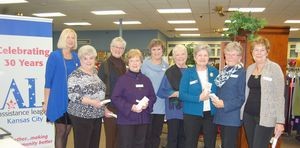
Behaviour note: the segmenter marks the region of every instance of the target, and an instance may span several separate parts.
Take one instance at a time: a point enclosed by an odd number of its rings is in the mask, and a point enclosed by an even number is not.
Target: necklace
[[[256,79],[258,79],[261,74],[261,73],[263,69],[263,66],[260,70],[256,65],[254,77]]]

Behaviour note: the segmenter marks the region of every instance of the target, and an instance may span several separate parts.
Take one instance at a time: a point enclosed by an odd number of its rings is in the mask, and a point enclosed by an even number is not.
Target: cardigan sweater
[[[45,75],[45,86],[43,87],[50,89],[50,94],[49,94],[47,110],[46,115],[49,120],[49,121],[53,122],[64,114],[67,110],[68,103],[67,82],[67,71],[73,71],[78,67],[80,66],[80,62],[78,57],[76,53],[72,51],[72,60],[74,64],[71,68],[71,66],[67,66],[64,58],[62,53],[62,49],[57,49],[51,53],[47,61]]]
[[[199,116],[204,117],[203,113],[204,101],[200,101],[200,95],[202,91],[203,87],[202,87],[200,79],[199,79],[197,71],[195,65],[194,67],[188,68],[185,70],[182,76],[179,89],[179,99],[183,101],[183,113],[186,114]],[[211,66],[207,66],[208,78],[208,82],[212,84],[211,91],[211,93],[217,93],[217,87],[214,82],[214,80],[218,74],[219,73],[217,69]],[[214,115],[216,109],[212,103],[209,99],[210,105],[210,109],[211,115]]]
[[[273,62],[268,59],[266,63],[263,68],[261,75],[261,97],[260,118],[259,125],[267,127],[274,127],[276,123],[279,123],[284,124],[285,122],[284,109],[285,100],[284,95],[284,77],[282,71],[280,67],[277,63]],[[247,84],[250,77],[255,69],[256,65],[256,63],[252,63],[247,69],[246,78],[246,83]],[[245,105],[247,101],[249,93],[249,87],[246,85],[245,94],[245,101],[241,109],[241,114],[240,118],[243,119],[243,114]]]
[[[128,125],[149,124],[150,122],[150,115],[152,111],[153,105],[154,104],[156,100],[156,96],[151,82],[150,79],[143,74],[141,73],[136,73],[129,71],[127,71],[124,75],[120,76],[115,85],[113,92],[111,96],[111,100],[114,106],[116,107],[117,111],[117,124],[124,125]],[[149,100],[147,108],[142,110],[142,112],[138,113],[131,111],[131,109],[134,104],[138,104],[137,101],[142,99],[145,95]]]
[[[216,94],[219,98],[219,99],[223,100],[224,106],[223,108],[218,108],[214,117],[214,123],[227,126],[239,126],[241,125],[240,114],[240,110],[242,105],[243,105],[245,97],[245,80],[246,72],[244,68],[242,68],[235,72],[235,73],[231,74],[229,79],[225,81],[225,82],[218,90],[217,94]]]

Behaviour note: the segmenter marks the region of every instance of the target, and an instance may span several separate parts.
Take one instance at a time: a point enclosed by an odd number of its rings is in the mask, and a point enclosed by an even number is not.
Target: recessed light
[[[173,30],[178,31],[198,31],[200,29],[196,28],[176,28]]]
[[[33,13],[32,15],[40,17],[56,17],[67,16],[65,14],[58,12],[51,12],[47,13]]]
[[[228,11],[233,11],[248,12],[262,12],[266,9],[264,8],[229,8]]]
[[[287,20],[283,23],[300,23],[300,20]]]
[[[125,25],[130,24],[141,24],[141,22],[139,21],[122,21],[122,24],[127,24]],[[120,22],[118,21],[116,21],[112,23],[116,24],[120,24]]]
[[[192,24],[196,23],[195,20],[169,20],[168,23],[171,24]]]
[[[7,4],[20,3],[28,3],[28,1],[26,0],[0,0],[0,4]]]
[[[126,14],[124,11],[120,10],[107,10],[103,11],[92,11],[90,12],[96,15],[117,15]]]
[[[72,26],[85,26],[92,25],[88,22],[67,22],[69,23],[64,23],[65,25]]]
[[[156,10],[160,13],[191,13],[191,9],[188,9],[184,8],[182,9],[158,9]]]
[[[201,35],[199,34],[180,34],[180,36],[187,37],[199,37]]]

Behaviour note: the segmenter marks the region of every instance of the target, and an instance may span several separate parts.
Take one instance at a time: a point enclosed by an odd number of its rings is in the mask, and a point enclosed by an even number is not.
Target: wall
[[[166,41],[167,37],[163,34],[156,30],[123,30],[123,37],[126,41],[127,42],[127,46],[126,48],[127,50],[133,48],[138,48],[142,50],[147,49],[147,46],[150,40],[154,38],[159,38],[163,40],[164,41]],[[78,37],[78,39],[90,39],[91,43],[91,45],[95,47],[98,50],[103,50],[108,51],[109,49],[110,43],[113,38],[119,36],[119,31],[117,30],[102,31],[98,30],[99,31],[77,31]],[[53,33],[53,47],[58,47],[56,46],[60,33],[62,33],[57,31]]]

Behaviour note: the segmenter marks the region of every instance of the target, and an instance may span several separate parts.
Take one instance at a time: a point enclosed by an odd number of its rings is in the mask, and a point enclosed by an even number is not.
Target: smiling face
[[[122,42],[115,42],[110,48],[111,53],[113,57],[118,58],[119,58],[124,54],[125,48]]]
[[[95,56],[90,54],[85,54],[87,55],[83,55],[80,59],[81,67],[87,70],[91,70],[93,69],[95,65],[95,61],[96,57]]]
[[[72,32],[71,32],[67,35],[66,40],[66,48],[69,49],[73,49],[75,45],[75,34]]]
[[[227,65],[229,66],[233,66],[239,64],[241,59],[241,56],[238,51],[234,50],[230,50],[232,51],[225,51],[225,60]]]
[[[135,57],[131,57],[129,60],[128,58],[128,64],[129,70],[135,72],[139,72],[142,64],[141,58],[138,56],[134,56]]]
[[[187,58],[187,56],[188,58],[187,53],[185,49],[180,49],[176,51],[176,53],[175,51],[173,55],[174,61],[177,66],[182,67],[186,65]]]
[[[254,59],[256,63],[264,63],[266,61],[268,54],[268,52],[265,45],[261,44],[256,44],[253,49],[252,52],[253,59]]]
[[[151,47],[150,51],[151,53],[151,58],[154,60],[161,60],[163,55],[163,49],[161,45],[158,45]]]
[[[195,54],[194,59],[195,61],[197,66],[203,67],[207,65],[209,60],[209,55],[207,51],[205,50],[200,50]]]

